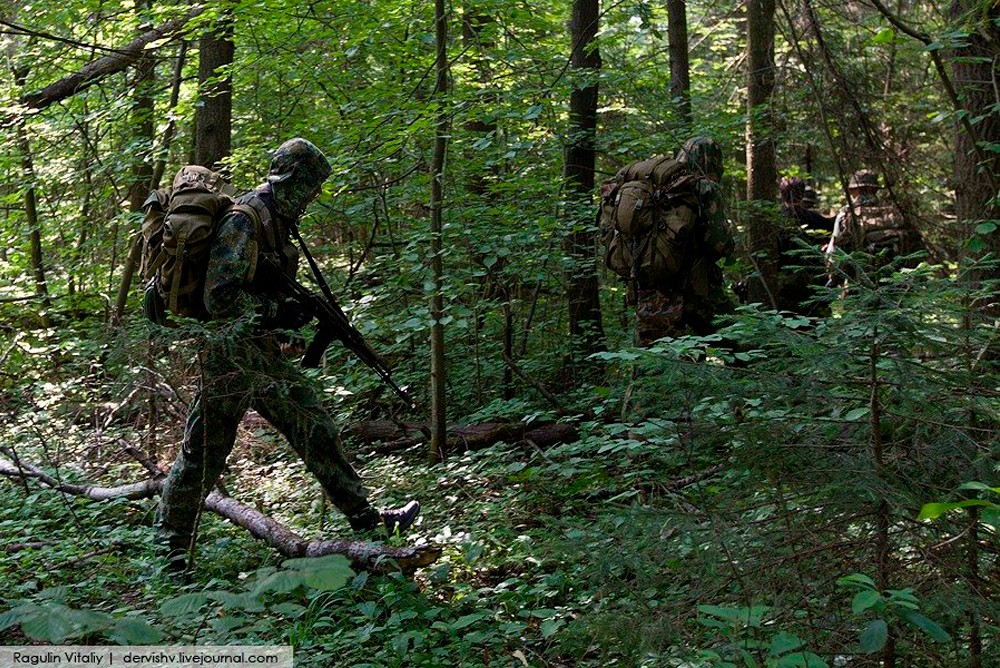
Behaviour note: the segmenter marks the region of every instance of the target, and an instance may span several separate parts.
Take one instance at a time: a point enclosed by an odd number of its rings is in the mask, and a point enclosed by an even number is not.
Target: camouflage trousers
[[[637,289],[636,294],[636,332],[635,341],[637,346],[648,347],[661,338],[688,335],[704,335],[714,332],[715,328],[712,322],[717,310],[724,312],[729,309],[723,308],[719,309],[717,303],[703,303],[689,295],[673,292],[664,292],[653,289]]]
[[[189,411],[183,446],[174,463],[165,482],[155,524],[158,547],[173,552],[190,549],[203,502],[217,481],[234,446],[240,421],[249,407],[254,409],[280,431],[320,483],[334,505],[346,515],[355,529],[367,529],[376,524],[379,516],[369,503],[361,479],[344,456],[337,427],[322,405],[320,395],[296,365],[282,355],[274,337],[264,336],[231,338],[228,342],[207,345],[202,357],[203,385]]]

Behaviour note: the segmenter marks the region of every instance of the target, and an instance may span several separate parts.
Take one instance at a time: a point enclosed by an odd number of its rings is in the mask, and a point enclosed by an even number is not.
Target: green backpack
[[[206,320],[209,316],[202,300],[209,256],[218,223],[234,204],[235,189],[220,175],[199,165],[188,165],[178,170],[171,187],[153,191],[143,205],[145,215],[142,227],[143,248],[140,271],[145,283],[144,310],[149,320],[166,325],[168,312],[174,315]]]
[[[671,157],[658,156],[623,167],[612,179],[601,185],[602,198],[599,225],[605,249],[605,265],[616,274],[645,288],[658,288],[670,286],[690,258],[694,245],[698,210],[697,179],[688,173],[684,165]]]

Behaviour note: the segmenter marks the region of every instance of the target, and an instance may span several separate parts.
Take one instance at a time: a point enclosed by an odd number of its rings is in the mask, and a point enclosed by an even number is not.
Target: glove
[[[298,330],[312,319],[312,314],[300,306],[295,300],[288,299],[279,302],[274,316],[265,320],[264,325],[266,329],[293,330]]]

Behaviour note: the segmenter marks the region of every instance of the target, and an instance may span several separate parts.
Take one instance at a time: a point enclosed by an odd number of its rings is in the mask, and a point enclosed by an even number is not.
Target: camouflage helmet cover
[[[722,150],[714,139],[707,137],[693,137],[685,142],[678,152],[676,158],[679,162],[709,178],[720,179],[724,172]]]
[[[276,206],[280,215],[292,218],[297,217],[308,202],[311,195],[324,182],[331,172],[331,168],[327,159],[320,149],[306,139],[294,138],[283,143],[274,153],[271,162],[267,181],[271,184]]]
[[[853,174],[848,184],[848,188],[865,188],[876,189],[880,188],[878,175],[874,172],[866,169],[862,169]]]
[[[789,205],[801,203],[806,199],[806,183],[801,177],[793,176],[786,176],[781,179],[779,185],[780,196],[783,203]]]

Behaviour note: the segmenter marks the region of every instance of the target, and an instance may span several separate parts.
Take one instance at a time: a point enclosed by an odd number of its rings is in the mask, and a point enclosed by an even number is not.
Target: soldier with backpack
[[[600,225],[606,249],[605,260],[607,266],[628,282],[629,301],[636,305],[636,343],[645,347],[663,337],[689,334],[706,335],[715,331],[714,317],[732,311],[732,304],[725,293],[719,260],[730,256],[735,247],[730,225],[726,219],[719,184],[723,171],[721,148],[712,138],[696,137],[686,141],[674,158],[662,156],[628,165],[602,185]]]
[[[876,262],[881,265],[889,264],[896,258],[912,254],[924,247],[919,233],[895,205],[879,200],[878,193],[880,188],[878,175],[871,170],[863,169],[854,173],[848,184],[849,200],[836,217],[832,234],[826,251],[829,258],[838,249],[848,253],[860,251],[876,257]]]
[[[162,234],[164,248],[170,235],[186,238],[184,246],[206,253],[202,270],[191,252],[177,252],[178,241],[169,245],[173,250],[153,273],[146,291],[146,313],[155,319],[176,307],[188,315],[210,323],[205,345],[199,356],[203,373],[200,391],[190,407],[183,445],[165,482],[155,524],[158,544],[172,569],[184,569],[192,552],[202,503],[216,483],[235,444],[238,425],[248,408],[253,408],[284,435],[336,507],[346,515],[351,527],[359,533],[381,528],[390,532],[407,530],[420,512],[415,500],[398,509],[378,511],[370,503],[361,479],[344,455],[336,425],[323,406],[320,394],[281,349],[282,333],[299,329],[313,316],[282,292],[283,281],[274,279],[276,271],[294,279],[299,255],[289,238],[306,206],[315,199],[331,170],[325,155],[309,141],[297,138],[283,143],[273,155],[266,182],[235,200],[231,205],[213,213],[219,220],[205,242],[192,244],[191,237],[199,226],[183,219],[173,201],[176,193],[150,195],[149,207],[167,208]],[[193,276],[202,271],[201,288],[172,293],[171,286],[199,285],[198,278],[168,276],[162,268],[173,261],[177,271],[183,259]],[[201,183],[188,189],[224,196],[204,173],[190,178]]]

